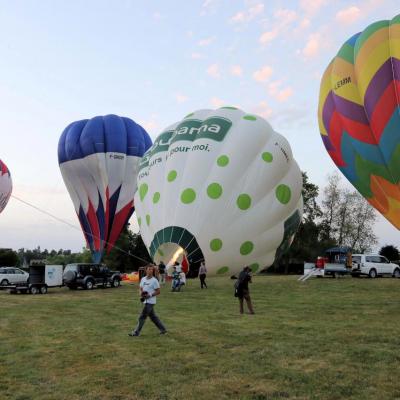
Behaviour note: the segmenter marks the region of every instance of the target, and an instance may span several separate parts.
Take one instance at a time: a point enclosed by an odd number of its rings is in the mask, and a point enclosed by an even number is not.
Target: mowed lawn
[[[300,284],[295,276],[255,276],[251,288],[256,315],[239,315],[237,299],[233,297],[233,280],[221,277],[208,279],[209,290],[200,290],[198,280],[190,280],[182,293],[172,293],[164,287],[155,310],[168,328],[169,334],[161,337],[152,323],[148,320],[139,338],[127,337],[141,308],[137,293],[137,285],[125,285],[121,288],[71,291],[67,289],[50,289],[47,295],[12,295],[0,291],[0,399],[30,400],[91,399],[311,399],[400,399],[400,279],[314,279]]]

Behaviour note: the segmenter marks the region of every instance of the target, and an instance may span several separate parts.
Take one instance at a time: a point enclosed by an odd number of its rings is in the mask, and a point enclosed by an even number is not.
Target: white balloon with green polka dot
[[[302,216],[302,177],[287,140],[273,129],[265,119],[256,115],[246,113],[233,107],[223,107],[217,110],[198,110],[163,131],[143,158],[138,177],[138,189],[135,196],[135,208],[144,242],[156,262],[162,260],[166,263],[179,253],[179,259],[185,256],[192,262],[199,261],[199,255],[204,258],[209,274],[235,274],[248,264],[255,272],[272,265],[276,256],[289,247]],[[183,230],[193,236],[192,246],[184,240]],[[194,244],[201,250],[190,254]]]

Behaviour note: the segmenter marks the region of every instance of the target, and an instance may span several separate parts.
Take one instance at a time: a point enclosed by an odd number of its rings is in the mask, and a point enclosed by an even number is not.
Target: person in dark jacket
[[[248,284],[252,282],[251,272],[251,268],[246,265],[240,273],[237,281],[235,285],[236,294],[239,299],[240,310],[240,314],[244,313],[243,301],[245,298],[249,312],[249,314],[254,314],[254,312],[251,300]]]

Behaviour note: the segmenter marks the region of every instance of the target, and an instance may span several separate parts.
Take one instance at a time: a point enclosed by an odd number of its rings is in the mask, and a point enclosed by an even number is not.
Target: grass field
[[[126,336],[134,325],[141,306],[137,294],[137,286],[126,285],[118,289],[97,289],[92,291],[60,289],[51,289],[47,295],[11,295],[0,291],[0,399],[39,400],[80,399],[91,400],[162,399],[400,399],[400,279],[311,279],[305,283],[298,283],[295,276],[261,276],[254,278],[251,288],[256,315],[239,315],[237,300],[233,296],[233,281],[226,278],[209,278],[209,290],[200,291],[198,280],[190,280],[183,293],[172,293],[164,289],[159,297],[156,311],[169,330],[169,334],[161,337],[152,323],[147,321],[140,337],[133,338]]]

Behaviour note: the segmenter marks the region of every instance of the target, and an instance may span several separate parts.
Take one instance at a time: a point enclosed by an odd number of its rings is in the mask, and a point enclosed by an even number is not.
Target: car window
[[[77,265],[75,264],[69,264],[65,267],[64,272],[72,271],[76,271],[77,269]]]
[[[6,272],[6,270],[1,268],[0,269],[0,274],[5,274]]]
[[[361,256],[352,256],[352,262],[360,264],[361,262]]]
[[[9,269],[8,268],[6,273],[9,274],[15,274],[14,269],[12,268]]]
[[[21,270],[17,268],[15,269],[15,273],[19,274],[23,274],[25,273]]]
[[[379,256],[367,256],[366,259],[367,262],[377,263],[381,263],[382,261],[381,262],[381,257]]]
[[[379,262],[384,263],[389,263],[389,259],[388,261],[387,258],[383,256],[380,256],[380,260],[382,260]]]

